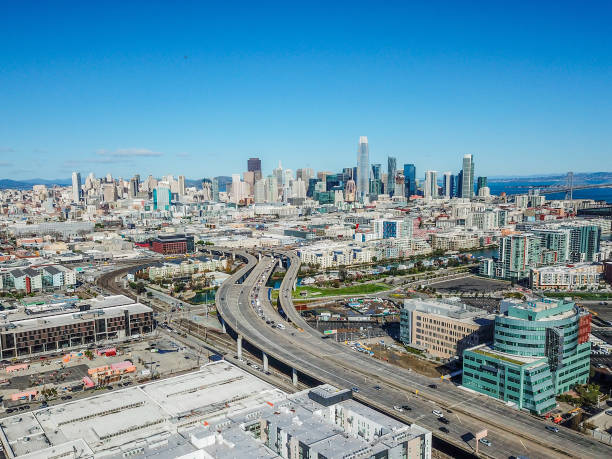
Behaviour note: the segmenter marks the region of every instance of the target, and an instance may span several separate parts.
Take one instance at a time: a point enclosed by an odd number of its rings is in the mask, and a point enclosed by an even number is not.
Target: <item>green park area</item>
[[[337,287],[325,287],[303,286],[298,286],[296,290],[292,293],[294,298],[311,298],[328,296],[347,295],[357,295],[370,294],[379,292],[389,290],[390,286],[380,283],[366,283],[360,284]]]

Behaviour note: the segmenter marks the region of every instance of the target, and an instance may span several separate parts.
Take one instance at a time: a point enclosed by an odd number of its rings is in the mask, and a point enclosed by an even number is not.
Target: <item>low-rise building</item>
[[[5,418],[0,421],[0,442],[8,457],[35,459],[67,457],[123,459],[127,457],[148,457],[190,459],[278,458],[291,459],[330,459],[431,458],[432,440],[431,432],[415,424],[409,425],[374,410],[353,400],[351,391],[325,385],[292,394],[287,394],[224,360],[204,366],[198,371],[167,379],[84,398]]]
[[[578,264],[559,266],[549,266],[536,268],[532,268],[530,274],[530,285],[532,289],[551,290],[557,289],[562,290],[571,290],[584,288],[589,289],[597,288],[600,280],[602,269],[602,264],[583,263]]]
[[[0,270],[0,290],[7,291],[16,290],[28,294],[34,292],[48,290],[55,290],[74,286],[76,283],[76,272],[61,265],[42,265],[38,266],[34,265],[26,268],[6,268]]]
[[[470,307],[457,301],[448,302],[414,299],[406,299],[400,314],[400,340],[407,345],[413,345],[433,356],[447,359],[462,354],[463,350],[492,339],[493,325],[494,316],[482,310]]]
[[[4,359],[63,350],[92,343],[105,343],[125,339],[135,335],[141,335],[152,332],[154,328],[153,309],[140,303],[136,303],[121,294],[104,298],[69,302],[59,304],[55,303],[46,308],[39,305],[35,308],[26,308],[16,313],[0,315],[0,358]]]

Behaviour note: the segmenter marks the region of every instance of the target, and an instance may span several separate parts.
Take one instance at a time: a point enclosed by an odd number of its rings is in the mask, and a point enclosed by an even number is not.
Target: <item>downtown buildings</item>
[[[537,414],[547,413],[556,406],[556,396],[568,391],[573,385],[586,383],[589,376],[591,346],[589,340],[591,325],[591,315],[570,301],[545,298],[536,301],[522,302],[505,300],[502,304],[503,313],[495,317],[493,345],[483,344],[463,351],[463,386]]]

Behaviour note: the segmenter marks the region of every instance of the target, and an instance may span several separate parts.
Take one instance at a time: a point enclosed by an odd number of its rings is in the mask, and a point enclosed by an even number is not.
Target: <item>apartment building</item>
[[[32,266],[25,268],[6,268],[0,270],[0,290],[5,291],[9,291],[14,290],[28,294],[33,292],[51,290],[55,290],[74,286],[76,283],[76,272],[61,265],[43,265],[41,266]]]
[[[557,266],[549,266],[536,268],[532,268],[530,272],[530,285],[532,289],[551,290],[557,289],[562,290],[571,290],[584,288],[589,289],[597,288],[600,280],[603,267],[601,264],[583,263],[573,265]]]
[[[400,314],[400,339],[404,344],[414,346],[425,351],[432,356],[446,359],[462,354],[463,350],[492,339],[493,331],[494,316],[479,309],[471,308],[457,301],[449,301],[445,302],[432,300],[406,299]]]

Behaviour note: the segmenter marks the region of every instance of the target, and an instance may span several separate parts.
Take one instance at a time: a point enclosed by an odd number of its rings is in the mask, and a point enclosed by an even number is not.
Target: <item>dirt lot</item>
[[[510,287],[510,283],[506,281],[492,279],[488,279],[472,276],[469,277],[430,284],[429,285],[439,291],[448,292],[492,292],[506,289]]]
[[[443,365],[438,364],[424,360],[410,353],[401,353],[390,349],[386,349],[385,346],[377,344],[370,346],[376,357],[377,357],[387,361],[394,365],[413,370],[420,374],[430,377],[439,377],[446,372]]]

